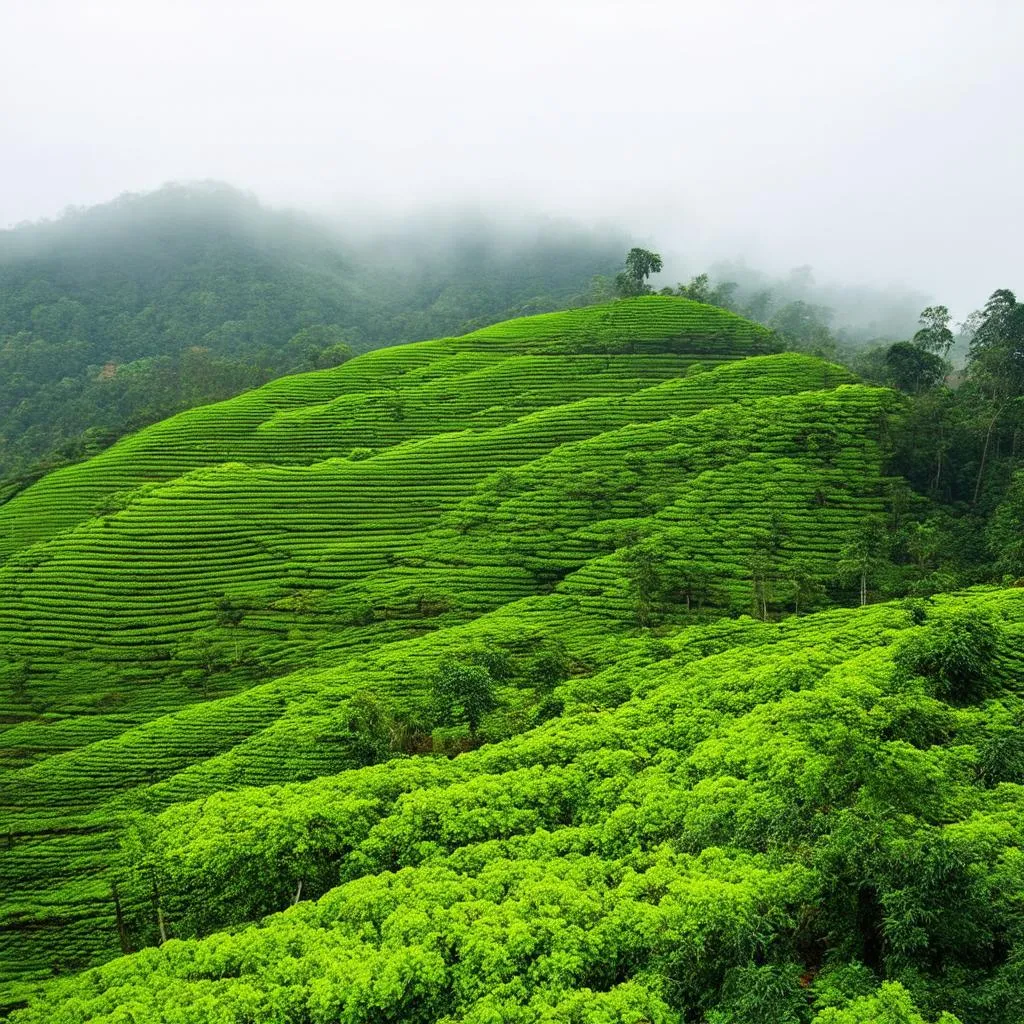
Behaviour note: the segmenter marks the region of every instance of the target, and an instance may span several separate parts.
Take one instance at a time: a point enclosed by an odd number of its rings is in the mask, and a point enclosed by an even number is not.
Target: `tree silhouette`
[[[626,297],[649,294],[651,290],[646,280],[651,274],[660,272],[662,268],[662,257],[658,254],[635,246],[627,253],[624,270],[617,274],[615,281],[616,289],[621,296]]]

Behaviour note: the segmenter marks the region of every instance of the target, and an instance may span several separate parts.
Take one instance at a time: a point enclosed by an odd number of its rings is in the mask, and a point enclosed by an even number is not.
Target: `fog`
[[[251,190],[265,201],[373,223],[456,205],[512,222],[545,216],[619,228],[665,252],[668,284],[719,260],[742,261],[776,275],[809,263],[819,281],[911,290],[947,303],[962,315],[998,287],[1023,287],[1024,151],[1018,107],[1024,94],[1024,6],[1015,0],[862,0],[721,0],[701,5],[673,0],[523,0],[511,5],[447,0],[361,4],[312,0],[8,0],[0,5],[0,226],[179,180],[217,178]]]

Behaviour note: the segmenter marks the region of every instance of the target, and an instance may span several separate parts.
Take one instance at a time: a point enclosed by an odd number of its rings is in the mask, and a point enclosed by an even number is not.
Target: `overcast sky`
[[[660,248],[687,253],[693,267],[710,258],[737,255],[774,271],[809,262],[820,276],[865,283],[896,280],[957,304],[977,305],[994,287],[1024,288],[1024,3],[1017,0],[519,0],[514,3],[456,0],[0,0],[0,226],[179,180],[217,177],[251,190],[273,204],[317,208],[406,209],[454,199],[622,223]]]

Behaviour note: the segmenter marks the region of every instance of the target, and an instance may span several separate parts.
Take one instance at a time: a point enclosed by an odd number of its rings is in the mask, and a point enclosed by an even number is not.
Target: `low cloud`
[[[4,109],[2,225],[178,180],[223,178],[272,203],[379,221],[458,206],[510,221],[544,216],[615,225],[672,254],[679,278],[717,260],[741,258],[777,274],[810,263],[819,279],[917,290],[965,312],[997,287],[1021,287],[1019,242],[1024,226],[1024,144],[1008,112],[1024,92],[1024,71],[1016,49],[1024,31],[1024,7],[1011,1],[882,3],[729,0],[711,5],[597,0],[485,5],[449,0],[351,5],[302,0],[292,2],[41,0],[6,5],[0,15],[0,87]]]

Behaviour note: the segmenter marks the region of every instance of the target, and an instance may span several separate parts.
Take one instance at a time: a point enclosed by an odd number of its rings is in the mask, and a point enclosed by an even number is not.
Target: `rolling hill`
[[[14,1021],[295,1021],[466,1020],[863,1022],[952,1009],[966,1020],[1016,1021],[1012,992],[1021,936],[1018,792],[1024,758],[1017,734],[1023,593],[993,590],[854,610],[865,523],[892,530],[921,503],[886,471],[887,444],[903,400],[813,356],[779,352],[770,332],[723,310],[676,298],[650,296],[501,323],[467,335],[373,351],[335,368],[291,377],[150,426],[90,460],[53,472],[0,507],[0,650],[3,654],[0,798],[0,982]],[[484,675],[497,698],[478,724],[429,701],[440,672]]]

